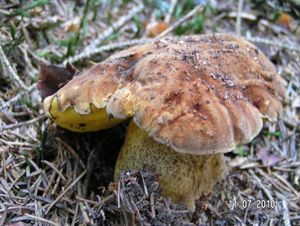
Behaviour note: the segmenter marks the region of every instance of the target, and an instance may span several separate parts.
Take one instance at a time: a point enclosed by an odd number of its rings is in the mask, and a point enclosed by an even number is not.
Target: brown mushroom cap
[[[143,46],[138,53],[133,54],[129,51],[125,50],[113,55],[104,61],[92,67],[76,76],[70,81],[51,96],[47,97],[46,104],[47,105],[45,111],[49,111],[49,108],[54,97],[57,97],[57,103],[60,111],[63,112],[69,108],[74,108],[77,113],[84,115],[91,114],[91,106],[93,105],[98,109],[104,108],[111,95],[120,87],[124,86],[130,79],[136,63],[143,53],[144,53],[147,46]]]
[[[250,43],[242,39],[227,34],[215,34],[169,39],[131,48],[113,56],[117,58],[123,55],[132,56],[139,56],[132,67],[126,69],[132,71],[126,76],[126,80],[109,99],[107,105],[107,112],[117,118],[125,118],[133,115],[134,121],[141,129],[146,131],[154,140],[170,146],[175,150],[182,153],[197,154],[204,154],[221,153],[231,151],[236,145],[250,142],[261,130],[264,118],[275,121],[282,113],[282,101],[284,97],[284,90],[281,79],[270,61],[265,57],[263,53]],[[100,84],[96,82],[95,87]]]
[[[113,55],[106,60],[75,77],[54,94],[44,100],[44,109],[51,117],[50,108],[56,109],[60,112],[64,112],[68,109],[74,109],[78,114],[73,120],[77,120],[82,115],[93,115],[92,107],[105,111],[116,118],[125,118],[133,116],[135,123],[157,141],[170,146],[178,152],[194,154],[206,154],[227,152],[232,150],[236,145],[250,142],[259,132],[262,127],[262,119],[276,120],[282,112],[282,102],[285,92],[280,78],[271,62],[253,45],[245,40],[224,34],[214,34],[166,39],[142,45],[132,47]]]

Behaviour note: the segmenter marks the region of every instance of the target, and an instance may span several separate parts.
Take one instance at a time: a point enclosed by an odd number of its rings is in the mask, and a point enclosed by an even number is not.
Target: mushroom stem
[[[153,170],[158,176],[163,195],[171,198],[173,202],[185,204],[189,210],[194,210],[195,206],[194,201],[204,192],[210,192],[215,184],[222,179],[226,168],[225,166],[223,154],[205,155],[196,155],[184,154],[176,152],[171,148],[163,144],[157,142],[147,135],[148,134],[136,126],[132,120],[128,129],[125,141],[117,160],[115,171],[115,180],[117,180],[122,170],[137,169],[148,169]]]

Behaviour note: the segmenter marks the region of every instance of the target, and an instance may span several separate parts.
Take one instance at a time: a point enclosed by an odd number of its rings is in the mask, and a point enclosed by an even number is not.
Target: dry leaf
[[[162,21],[156,21],[151,23],[150,23],[146,25],[146,32],[148,37],[155,37],[160,34],[168,28],[168,24],[166,22]]]
[[[275,154],[271,152],[266,148],[261,148],[257,155],[258,155],[258,156],[261,160],[264,166],[272,166],[279,162],[281,159],[281,157],[280,156]]]
[[[292,18],[289,14],[282,12],[281,12],[278,18],[277,17],[276,23],[282,26],[288,27],[289,28],[291,24],[293,19]]]

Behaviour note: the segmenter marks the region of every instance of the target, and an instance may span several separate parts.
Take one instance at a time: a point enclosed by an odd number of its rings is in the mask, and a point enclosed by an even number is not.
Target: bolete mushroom
[[[202,192],[209,192],[217,181],[221,179],[225,169],[223,154],[232,150],[238,145],[248,143],[261,131],[264,119],[275,121],[282,113],[282,102],[285,95],[282,81],[271,62],[252,44],[240,38],[225,34],[206,35],[174,38],[161,40],[127,49],[116,54],[71,81],[54,95],[45,99],[44,106],[46,113],[59,123],[58,118],[63,118],[69,113],[63,113],[70,111],[78,116],[67,119],[69,123],[78,124],[68,128],[74,130],[81,128],[76,120],[82,120],[81,116],[93,117],[92,121],[99,124],[91,129],[107,128],[123,119],[132,117],[124,145],[118,157],[115,173],[116,180],[121,171],[136,168],[152,168],[159,176],[159,180],[164,194],[171,197],[175,202],[185,203],[190,209],[194,209],[194,200],[198,198]],[[106,117],[100,118],[98,111]]]

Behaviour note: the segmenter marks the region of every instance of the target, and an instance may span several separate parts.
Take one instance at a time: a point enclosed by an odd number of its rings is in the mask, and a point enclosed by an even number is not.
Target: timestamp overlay
[[[235,208],[246,209],[250,208],[265,209],[274,209],[276,208],[278,204],[278,200],[259,199],[246,199],[238,200],[234,198],[233,199],[228,201],[229,208],[232,210],[237,209]]]

